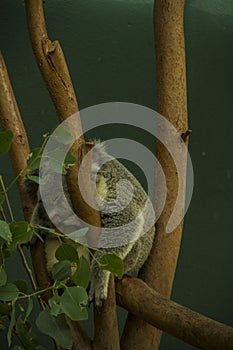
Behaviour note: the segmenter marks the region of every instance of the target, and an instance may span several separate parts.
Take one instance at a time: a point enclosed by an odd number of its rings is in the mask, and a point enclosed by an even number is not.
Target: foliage
[[[8,196],[8,192],[15,184],[18,178],[24,175],[27,170],[34,170],[39,168],[42,156],[48,160],[52,170],[66,175],[67,168],[75,163],[76,159],[68,153],[63,164],[58,163],[61,155],[59,147],[54,151],[42,153],[50,134],[46,134],[41,147],[32,150],[28,159],[27,168],[23,169],[6,187],[1,174],[0,178],[0,255],[1,259],[0,268],[0,332],[6,331],[8,346],[16,350],[47,350],[41,346],[38,338],[35,333],[35,326],[30,324],[30,317],[35,304],[35,299],[45,291],[51,290],[53,296],[49,299],[47,307],[37,315],[36,326],[41,332],[52,338],[65,349],[72,349],[72,339],[70,330],[66,322],[65,315],[76,321],[87,319],[88,315],[87,311],[88,297],[86,289],[88,288],[90,277],[90,262],[83,256],[79,256],[76,249],[78,240],[86,234],[89,229],[83,228],[71,233],[68,237],[53,229],[32,224],[25,221],[15,221]],[[55,255],[57,260],[52,269],[53,284],[44,290],[38,289],[32,290],[26,281],[21,280],[13,281],[8,281],[5,263],[7,259],[11,259],[14,252],[20,248],[22,253],[22,247],[29,245],[32,237],[39,228],[49,234],[56,236],[60,243]],[[105,254],[99,250],[101,256],[98,261],[99,267],[111,271],[120,279],[123,274],[123,261],[114,254]],[[13,136],[10,131],[0,132],[0,153],[9,152]],[[72,141],[71,135],[65,129],[61,129],[56,138],[55,142],[67,145]],[[38,175],[31,175],[29,171],[26,177],[37,183],[42,182]],[[20,345],[13,345],[12,334],[15,334],[20,341]],[[93,250],[98,250],[85,245],[84,247],[90,252],[94,260]]]

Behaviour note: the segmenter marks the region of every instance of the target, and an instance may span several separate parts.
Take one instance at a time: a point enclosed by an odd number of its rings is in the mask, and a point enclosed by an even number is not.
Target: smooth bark
[[[107,300],[103,304],[100,310],[94,309],[95,329],[95,334],[94,339],[92,345],[93,350],[103,349],[114,350],[120,350],[120,346],[119,335],[117,320],[116,314],[114,313],[109,317],[110,310],[115,309],[116,311],[116,301],[115,290],[114,277],[112,274],[111,276],[109,285],[108,296]],[[105,334],[108,333],[109,335],[107,339],[105,339]]]
[[[75,119],[72,120],[70,131],[74,130],[74,136],[79,135],[71,146],[70,151],[77,159],[77,166],[68,168],[67,177],[68,188],[73,208],[76,214],[83,220],[90,225],[89,244],[97,245],[98,234],[93,237],[91,226],[100,227],[101,225],[100,213],[84,201],[82,197],[78,182],[79,167],[83,157],[86,155],[91,148],[89,144],[85,144],[84,138],[82,134],[82,129],[77,100],[75,94],[71,79],[61,46],[57,40],[52,42],[49,38],[47,33],[42,1],[25,0],[28,28],[33,50],[37,63],[52,99],[59,118],[60,122],[67,120],[70,116],[75,114]],[[83,172],[85,181],[82,182],[83,186],[82,190],[87,194],[89,203],[95,203],[94,197],[92,192],[91,175],[91,159],[89,158],[85,171]],[[112,315],[116,315],[116,311],[114,307],[109,305],[109,311],[106,315],[110,324]],[[102,341],[108,343],[113,339],[113,335],[106,331]],[[36,255],[32,254],[35,270],[40,269],[40,261],[35,261]],[[80,332],[80,336],[83,338],[82,341],[88,348],[87,336],[83,337],[84,332]],[[98,324],[94,326],[99,330]],[[116,338],[115,342],[119,341]]]
[[[228,326],[213,320],[176,303],[164,297],[148,286],[142,280],[134,278],[129,278],[125,277],[122,281],[116,281],[116,289],[117,303],[129,311],[139,319],[141,319],[152,327],[153,330],[155,327],[168,333],[198,348],[209,350],[217,350],[221,349],[228,350],[232,350],[233,338],[233,327]],[[137,338],[133,345],[130,349],[134,349],[137,348]],[[149,349],[148,348],[142,345],[142,349]],[[150,350],[155,348],[151,347]]]
[[[180,134],[185,133],[188,128],[187,117],[185,53],[183,25],[184,0],[156,0],[154,10],[155,41],[156,55],[157,87],[157,111],[171,122]],[[166,178],[167,188],[167,196],[165,206],[162,214],[156,224],[156,234],[154,244],[150,256],[139,275],[149,286],[153,288],[166,297],[170,297],[180,246],[182,232],[183,222],[171,233],[167,234],[165,230],[176,201],[178,190],[178,175],[172,158],[161,142],[157,141],[156,148],[156,156],[162,167]],[[142,320],[134,316],[129,314],[121,341],[122,349],[153,349],[157,349],[160,341],[161,333]],[[186,159],[184,156],[182,167],[182,172],[181,176],[185,179],[186,175]],[[185,191],[185,180],[182,187],[181,191]]]

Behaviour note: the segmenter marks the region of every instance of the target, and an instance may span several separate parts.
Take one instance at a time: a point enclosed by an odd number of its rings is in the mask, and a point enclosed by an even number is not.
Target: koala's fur
[[[99,246],[102,251],[108,253],[115,252],[124,262],[124,273],[132,274],[142,267],[150,252],[154,238],[155,230],[154,225],[149,226],[147,225],[154,213],[153,209],[151,204],[150,210],[141,213],[148,198],[143,188],[134,176],[117,160],[108,155],[102,143],[97,143],[92,158],[92,177],[93,187],[97,192],[100,198],[105,201],[98,202],[101,216],[102,227],[107,230],[99,236]],[[100,253],[97,252],[91,264],[91,279],[89,295],[89,301],[94,300],[97,307],[100,307],[107,296],[110,272],[99,268],[96,259],[100,258]],[[35,207],[32,218],[32,223],[47,227],[54,227],[45,210],[38,189],[34,182],[26,179],[25,184],[33,199],[37,197]],[[47,262],[47,268],[49,272],[56,261],[55,252],[59,244],[58,240],[50,235],[40,230],[39,232],[45,240],[45,250]],[[120,235],[116,241],[121,242],[120,246],[112,247],[112,241],[115,241],[114,233],[110,228],[119,227],[128,224],[137,217],[133,231],[131,225],[125,226],[118,232]],[[65,205],[59,204],[61,208],[57,211],[56,204],[56,198],[59,194],[50,199],[53,194],[48,194],[48,199],[54,202],[54,215],[58,215],[62,211],[65,222],[69,223],[69,218],[66,218],[65,209]],[[130,182],[132,187],[131,192],[127,186],[118,186],[120,180],[126,180]],[[63,178],[63,185],[67,200],[71,203],[69,198],[67,186],[64,175]],[[84,249],[79,247],[78,252],[88,258],[88,253]],[[97,170],[103,162],[105,163],[97,172]],[[47,181],[49,175],[44,177]],[[132,193],[133,194],[129,203],[129,199]],[[117,197],[119,201],[114,201]],[[110,212],[105,211],[110,208]]]

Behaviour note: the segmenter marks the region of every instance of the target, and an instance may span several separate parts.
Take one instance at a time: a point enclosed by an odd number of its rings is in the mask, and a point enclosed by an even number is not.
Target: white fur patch
[[[60,244],[58,239],[56,238],[46,238],[45,245],[45,251],[47,264],[47,268],[48,272],[51,272],[52,270],[53,265],[58,261],[55,256],[55,253]]]
[[[104,177],[103,176],[99,176],[98,179],[99,180],[96,186],[97,190],[98,193],[102,200],[104,200],[107,196],[107,185]]]

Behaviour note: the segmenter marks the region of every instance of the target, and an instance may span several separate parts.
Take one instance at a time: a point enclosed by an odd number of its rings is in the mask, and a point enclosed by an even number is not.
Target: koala
[[[114,253],[122,259],[124,264],[124,273],[131,275],[138,271],[142,266],[146,260],[149,254],[153,243],[155,232],[155,216],[152,204],[146,193],[141,185],[131,172],[119,161],[111,156],[106,152],[104,144],[100,142],[96,142],[92,153],[91,180],[94,192],[100,213],[102,227],[98,242],[98,250],[104,253]],[[73,225],[66,208],[67,204],[61,200],[58,205],[56,205],[59,195],[55,189],[54,198],[52,192],[48,194],[48,199],[53,207],[52,213],[48,216],[43,204],[40,194],[39,186],[29,179],[25,179],[26,188],[31,197],[36,202],[31,222],[38,225],[46,227],[54,228],[53,220],[53,216],[63,217],[63,224],[71,227],[71,232],[78,229],[71,226]],[[101,257],[101,253],[97,251],[91,263],[91,274],[89,294],[89,302],[94,301],[97,308],[101,307],[103,301],[107,299],[110,272],[99,268],[97,260]],[[45,244],[45,252],[47,263],[47,270],[51,273],[52,266],[56,261],[55,252],[59,244],[58,240],[40,229],[38,233],[43,237]],[[62,176],[62,184],[66,199],[71,206],[67,185],[65,176]],[[78,255],[84,255],[88,260],[88,252],[81,246],[77,246]],[[43,178],[47,181],[51,181],[51,175],[53,178],[53,182],[56,181],[56,174],[44,174],[42,169]],[[33,170],[33,175],[39,175],[39,170]]]

